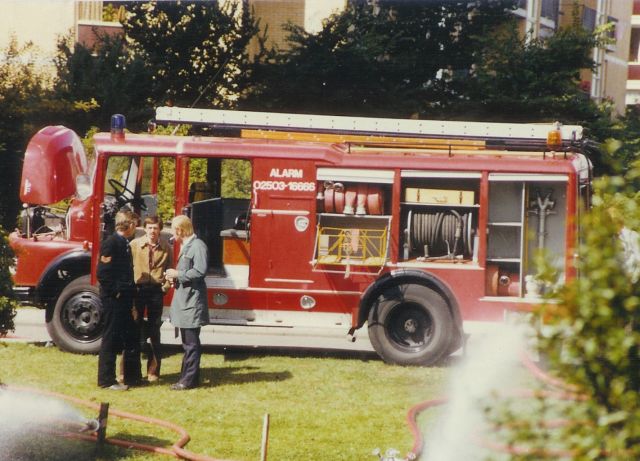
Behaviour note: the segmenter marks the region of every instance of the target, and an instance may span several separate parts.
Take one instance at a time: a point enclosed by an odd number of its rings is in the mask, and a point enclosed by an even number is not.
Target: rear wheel
[[[51,320],[47,324],[47,329],[55,344],[63,350],[76,353],[95,353],[99,352],[103,329],[101,311],[101,302],[98,287],[91,285],[89,276],[83,276],[69,283],[61,293],[56,303]]]
[[[374,348],[385,362],[403,365],[434,365],[448,354],[454,332],[454,324],[446,302],[440,294],[424,285],[406,284],[388,289],[379,297],[369,313],[368,323],[369,337]]]

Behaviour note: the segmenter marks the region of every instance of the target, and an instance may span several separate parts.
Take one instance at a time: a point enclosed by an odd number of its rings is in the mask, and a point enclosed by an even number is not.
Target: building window
[[[630,50],[628,61],[633,62],[638,62],[639,60],[638,55],[639,51],[640,39],[640,29],[634,28],[631,31]]]
[[[543,0],[541,7],[541,17],[550,19],[556,23],[558,19],[559,9],[559,0]]]
[[[607,49],[611,51],[615,50],[618,39],[618,21],[616,18],[609,16],[607,19],[608,24],[612,25],[610,29],[607,33],[607,37],[613,42],[607,45]]]
[[[596,25],[596,10],[588,7],[584,7],[582,15],[582,24],[585,29],[591,32],[595,31]]]

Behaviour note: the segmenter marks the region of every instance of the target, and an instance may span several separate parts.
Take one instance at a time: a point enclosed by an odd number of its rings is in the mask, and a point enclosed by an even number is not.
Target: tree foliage
[[[245,2],[150,2],[123,2],[117,9],[108,3],[105,13],[111,19],[121,20],[123,27],[123,36],[98,35],[97,45],[91,49],[77,42],[72,48],[67,37],[58,44],[56,95],[68,104],[62,122],[82,133],[94,125],[107,130],[111,114],[120,113],[126,114],[129,127],[135,130],[145,129],[148,120],[152,118],[155,107],[167,104],[229,107],[248,84],[250,61],[246,47],[258,32],[258,26]]]
[[[289,48],[271,50],[263,61],[257,63],[252,90],[241,103],[242,109],[384,117],[522,122],[559,122],[586,126],[588,137],[601,142],[615,134],[612,124],[612,109],[608,103],[597,105],[581,87],[580,72],[595,69],[592,48],[606,44],[606,30],[586,31],[576,15],[571,24],[544,38],[526,40],[518,29],[517,22],[511,10],[516,2],[487,0],[471,2],[351,2],[344,11],[329,18],[320,32],[313,34],[289,23]],[[611,171],[611,158],[597,154],[592,160],[599,174]],[[620,123],[633,123],[630,118]]]
[[[605,140],[603,152],[608,171],[619,174],[624,174],[635,165],[640,158],[640,110],[635,106],[629,106],[623,116],[613,119],[612,123],[605,125],[599,134],[599,138]]]
[[[12,290],[13,285],[9,269],[13,264],[13,253],[10,249],[5,231],[0,227],[0,337],[4,336],[10,331],[15,330],[14,319],[16,313],[17,303],[13,295]]]
[[[407,117],[417,114],[429,114],[444,107],[466,89],[477,49],[477,37],[484,35],[509,19],[506,9],[513,7],[515,1],[501,0],[438,2],[349,2],[344,11],[329,18],[320,32],[312,34],[295,25],[288,25],[290,48],[283,50],[272,50],[264,61],[257,66],[255,77],[256,86],[243,105],[252,109],[313,113]]]
[[[637,191],[640,177],[640,164],[636,163],[624,177],[603,178],[598,182],[592,209],[582,217],[582,241],[579,249],[578,268],[581,276],[549,294],[556,302],[544,306],[541,313],[546,322],[541,338],[540,347],[556,374],[568,383],[575,386],[584,399],[562,409],[569,423],[559,431],[563,446],[575,453],[572,459],[598,459],[619,460],[640,459],[640,283],[640,235],[632,230],[640,229],[640,195]],[[552,281],[549,271],[545,271],[547,281]]]
[[[528,41],[520,34],[514,22],[490,35],[478,38],[482,44],[475,63],[475,69],[469,90],[451,110],[456,113],[464,113],[469,116],[502,121],[538,122],[559,120],[565,123],[589,124],[603,115],[608,117],[610,113],[602,113],[586,92],[580,86],[580,70],[595,70],[592,49],[603,44],[598,35],[585,30],[576,19],[571,25],[559,29],[553,35]]]
[[[0,162],[3,168],[3,179],[0,183],[0,225],[7,229],[14,229],[20,204],[19,199],[19,187],[21,175],[21,160],[29,138],[39,128],[50,113],[57,110],[59,106],[47,90],[49,83],[47,76],[36,64],[38,56],[32,44],[18,46],[17,41],[13,38],[6,48],[0,51],[0,114]]]
[[[69,44],[69,39],[62,39],[58,42],[56,95],[67,104],[67,109],[60,122],[69,125],[82,134],[92,126],[108,129],[111,115],[117,113],[125,113],[130,126],[140,128],[153,116],[153,104],[150,98],[150,82],[151,76],[142,58],[130,52],[124,37],[104,35],[98,37],[99,46],[94,50],[77,43],[72,48]]]
[[[246,1],[238,2],[227,1],[221,2],[166,2],[153,1],[144,3],[134,2],[129,4],[127,17],[123,24],[126,37],[135,53],[143,59],[151,76],[151,100],[158,105],[170,103],[181,106],[202,106],[229,107],[246,86],[250,75],[250,60],[248,54],[248,45],[259,30]]]

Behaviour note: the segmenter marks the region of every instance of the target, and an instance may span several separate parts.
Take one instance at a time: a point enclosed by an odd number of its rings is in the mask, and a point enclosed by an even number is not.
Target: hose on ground
[[[174,457],[192,461],[225,461],[225,460],[194,453],[184,448],[186,444],[190,441],[190,437],[187,431],[182,427],[170,422],[156,418],[136,414],[114,409],[110,409],[109,414],[118,417],[155,425],[166,428],[175,432],[179,435],[178,440],[173,443],[170,449],[162,447],[130,441],[112,438],[106,438],[104,442],[117,446],[160,454],[169,455]],[[101,409],[99,404],[63,394],[31,388],[19,386],[8,386],[9,389],[16,391],[37,394],[61,399],[96,410]],[[63,435],[73,438],[95,442],[98,438],[94,435],[67,432]]]
[[[550,386],[554,390],[540,390],[518,389],[501,395],[506,397],[529,398],[552,398],[560,400],[577,401],[586,401],[588,396],[579,392],[578,388],[550,375],[537,366],[528,354],[520,352],[520,361],[529,372],[538,380]],[[406,460],[414,460],[419,458],[424,448],[424,440],[417,423],[417,417],[424,410],[443,405],[449,402],[449,397],[441,397],[418,403],[409,409],[406,420],[414,440],[413,446],[406,456]],[[475,442],[479,445],[494,451],[514,455],[538,456],[542,458],[569,458],[575,455],[574,451],[557,449],[534,450],[530,448],[489,441],[486,437],[480,437],[476,433]],[[559,427],[576,422],[564,419],[543,422],[548,427]]]

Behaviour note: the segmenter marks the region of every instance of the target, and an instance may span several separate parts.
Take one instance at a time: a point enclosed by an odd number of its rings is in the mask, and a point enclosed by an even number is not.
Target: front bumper
[[[13,288],[13,294],[16,299],[21,303],[19,304],[28,305],[36,305],[35,294],[35,290],[33,287],[15,286]]]

